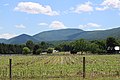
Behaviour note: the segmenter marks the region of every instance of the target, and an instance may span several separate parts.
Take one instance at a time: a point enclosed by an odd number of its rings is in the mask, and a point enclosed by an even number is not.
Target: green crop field
[[[0,56],[0,79],[3,80],[9,80],[9,60],[11,57],[12,61],[12,80],[83,80],[83,75],[82,69],[83,57],[87,58],[86,59],[86,77],[84,80],[119,80],[120,78],[120,55],[73,55],[69,54],[59,53],[60,54],[46,55],[33,56],[27,55],[28,56],[18,55],[20,56],[16,55],[8,56],[9,55]]]

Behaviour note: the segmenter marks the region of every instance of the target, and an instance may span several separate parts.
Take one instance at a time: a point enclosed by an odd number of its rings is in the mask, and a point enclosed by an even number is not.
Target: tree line
[[[37,55],[43,52],[52,53],[53,51],[53,49],[58,50],[60,52],[67,52],[65,51],[69,52],[68,51],[72,54],[77,54],[75,53],[80,52],[82,55],[85,51],[85,53],[98,54],[112,54],[119,53],[119,52],[115,50],[115,46],[120,46],[120,40],[116,39],[112,37],[108,37],[107,39],[103,40],[94,40],[90,41],[83,39],[81,39],[73,41],[64,42],[60,44],[56,45],[51,44],[43,41],[38,43],[34,43],[33,41],[29,40],[24,44],[19,45],[15,44],[8,44],[0,43],[0,54],[33,54]]]
[[[115,37],[109,37],[105,40],[94,40],[90,41],[82,39],[76,40],[71,42],[67,42],[60,44],[55,47],[56,50],[61,51],[70,51],[71,54],[76,54],[77,52],[81,52],[82,55],[84,51],[85,53],[98,54],[114,54],[119,53],[119,49],[117,52],[115,49],[116,46],[120,46],[120,41],[119,40],[114,38]]]
[[[25,45],[20,45],[14,44],[16,45],[10,44],[8,44],[0,43],[0,54],[22,54],[22,50]]]
[[[19,45],[17,44],[8,44],[0,43],[0,54],[39,54],[43,52],[47,52],[46,51],[49,53],[52,53],[53,48],[51,48],[49,47],[53,45],[43,41],[39,43],[34,43],[33,41],[29,40],[24,44]]]

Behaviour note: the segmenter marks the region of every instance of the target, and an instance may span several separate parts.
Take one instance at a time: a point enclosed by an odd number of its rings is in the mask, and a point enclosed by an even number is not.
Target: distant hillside
[[[0,42],[0,43],[4,43],[8,40],[6,39],[2,39],[1,37]]]
[[[78,39],[83,38],[83,39],[92,40],[105,39],[110,36],[112,36],[116,38],[120,38],[120,28],[115,28],[113,29],[106,30],[92,31],[84,31],[80,29],[65,29],[55,30],[47,31],[36,34],[32,36],[31,36],[24,34],[18,36],[7,40],[5,39],[0,39],[0,43],[7,43],[16,44],[20,44],[24,43],[29,40],[31,40],[35,42],[44,41],[58,41],[56,42],[63,41],[69,41]]]
[[[120,28],[116,28],[107,30],[91,31],[86,31],[82,33],[75,34],[68,37],[72,37],[73,41],[75,39],[84,38],[82,39],[92,40],[105,39],[110,36],[117,38],[120,38]]]
[[[12,38],[8,40],[7,39],[7,43],[14,44],[18,44],[25,43],[29,40],[33,40],[32,41],[36,42],[38,41],[31,36],[25,34],[21,34],[23,35],[20,35],[16,37]]]
[[[83,30],[77,29],[62,29],[58,30],[47,31],[34,35],[33,37],[39,41],[53,41],[66,40],[71,40],[71,38],[67,37],[81,32],[83,32]]]

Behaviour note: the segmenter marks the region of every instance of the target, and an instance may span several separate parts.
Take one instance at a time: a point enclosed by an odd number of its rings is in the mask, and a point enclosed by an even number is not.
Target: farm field
[[[28,56],[18,55],[20,56],[15,55],[7,56],[9,55],[0,56],[0,80],[9,80],[9,60],[11,57],[12,61],[12,80],[83,80],[82,75],[83,73],[82,71],[83,57],[86,57],[86,77],[84,80],[119,80],[120,78],[120,55],[73,55],[69,54],[59,53],[59,54],[34,56],[26,55]]]

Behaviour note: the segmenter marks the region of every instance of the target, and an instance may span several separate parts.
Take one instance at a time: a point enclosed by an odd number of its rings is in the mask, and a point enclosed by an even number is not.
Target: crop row
[[[0,58],[1,62],[0,63],[0,78],[9,78],[9,58],[13,59],[12,60],[12,77],[15,78],[39,78],[49,78],[66,77],[81,77],[82,75],[82,57],[84,56],[78,55],[62,55],[60,56],[56,55],[52,56],[46,55],[42,55],[40,56],[1,56]],[[101,56],[95,55],[87,55],[86,58],[86,76],[89,77],[114,77],[112,76],[120,77],[120,55],[99,55]]]

